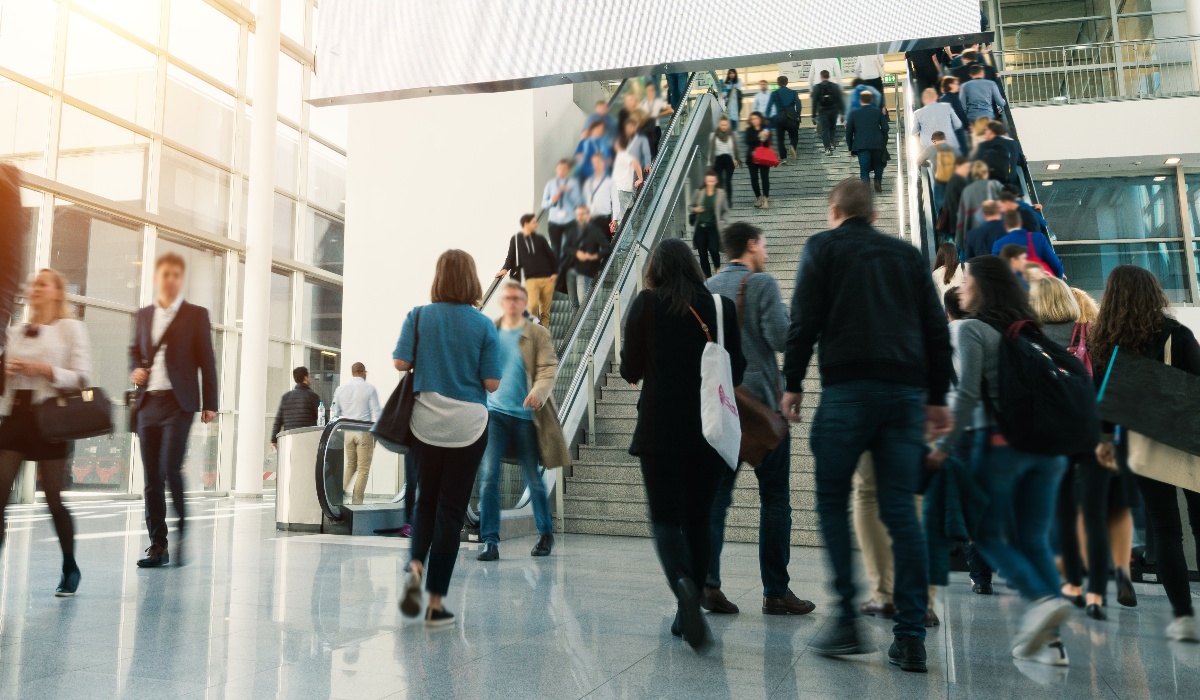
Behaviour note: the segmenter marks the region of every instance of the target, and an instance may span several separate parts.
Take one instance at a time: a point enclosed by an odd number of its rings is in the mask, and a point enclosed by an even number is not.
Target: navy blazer
[[[855,110],[846,119],[845,131],[847,147],[853,153],[863,150],[888,150],[889,118],[875,105],[861,106]]]
[[[218,407],[218,385],[208,309],[184,301],[167,331],[163,346],[168,377],[177,401],[183,411],[192,413],[202,410],[216,411]],[[138,310],[134,339],[130,349],[130,371],[140,368],[148,368],[154,363],[150,353],[153,346],[152,334],[154,305]],[[146,387],[140,387],[139,406]],[[198,379],[197,372],[202,376],[202,382]]]

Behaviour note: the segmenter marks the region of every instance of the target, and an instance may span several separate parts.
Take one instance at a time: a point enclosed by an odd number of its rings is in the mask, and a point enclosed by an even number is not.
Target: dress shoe
[[[835,622],[833,627],[824,632],[809,644],[810,648],[818,654],[825,656],[839,656],[866,653],[867,649],[862,646],[857,629],[857,624],[853,618],[841,618]]]
[[[1121,569],[1116,569],[1117,591],[1117,600],[1120,605],[1127,607],[1137,607],[1137,597],[1131,580],[1125,570]]]
[[[71,569],[64,571],[55,592],[56,597],[70,597],[74,596],[80,582],[81,576],[81,572],[76,566]]]
[[[482,551],[477,556],[477,561],[495,561],[499,559],[498,545],[489,543],[485,543]]]
[[[155,568],[163,566],[170,562],[169,553],[167,547],[160,545],[152,545],[146,549],[147,556],[137,561],[136,565],[140,568]]]
[[[874,191],[877,193],[883,193],[883,187],[881,182],[877,181],[874,184]]]
[[[1086,615],[1090,618],[1097,620],[1106,620],[1107,616],[1102,607],[1096,604],[1090,604],[1086,606]]]
[[[896,609],[893,603],[881,603],[872,599],[860,606],[860,612],[865,615],[877,615],[886,618],[890,618],[895,614]]]
[[[679,616],[678,612],[677,612],[672,622],[670,629],[672,635],[676,637],[682,637],[683,635],[679,622]]]
[[[1068,595],[1064,594],[1063,597],[1066,601],[1079,608],[1085,608],[1086,606],[1085,598],[1083,594],[1075,595]]]
[[[940,620],[933,609],[927,609],[923,621],[924,626],[928,628],[931,627],[935,627],[940,625]]]
[[[909,636],[895,638],[888,651],[889,662],[900,667],[902,671],[923,673],[927,672],[927,657],[924,642],[921,638]]]
[[[530,555],[533,557],[541,557],[550,556],[552,549],[554,540],[552,535],[542,535],[531,550]]]
[[[800,599],[789,589],[782,596],[765,596],[763,600],[762,613],[768,615],[802,615],[810,613],[815,609],[815,605],[811,601]]]
[[[972,591],[977,594],[984,595],[993,595],[993,587],[990,581],[984,582],[977,582],[973,584]]]
[[[700,604],[701,608],[715,614],[738,614],[740,610],[737,605],[728,600],[720,588],[716,588],[705,586],[701,595]]]
[[[678,612],[677,617],[680,630],[686,642],[694,649],[698,649],[706,645],[709,637],[707,624],[701,612],[700,604],[700,593],[693,582],[685,577],[677,580],[673,588],[678,602]]]

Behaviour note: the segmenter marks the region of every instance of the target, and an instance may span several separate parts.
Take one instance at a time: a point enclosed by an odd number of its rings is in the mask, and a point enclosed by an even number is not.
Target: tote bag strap
[[[716,308],[716,312],[718,336],[717,344],[724,348],[724,335],[723,312],[723,308],[722,297],[718,294],[714,294],[712,295]]]
[[[412,364],[410,368],[410,372],[414,370],[417,362],[419,345],[419,331],[420,315],[422,307],[417,307],[414,323],[414,337],[413,360]]]
[[[1164,347],[1164,363],[1168,366],[1172,366],[1172,337],[1169,335],[1167,341]]]

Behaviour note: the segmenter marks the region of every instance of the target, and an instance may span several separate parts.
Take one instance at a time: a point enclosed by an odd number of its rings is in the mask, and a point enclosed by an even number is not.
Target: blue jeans
[[[849,516],[853,474],[861,455],[870,450],[874,463],[880,516],[891,537],[895,570],[894,603],[896,607],[894,635],[925,638],[924,619],[927,604],[928,560],[924,535],[918,520],[915,501],[924,456],[925,390],[869,379],[824,386],[812,426],[811,445],[816,463],[817,511],[830,562],[835,574],[834,587],[841,600],[841,616],[848,620],[858,615],[855,605],[856,587],[853,578]]]
[[[1060,578],[1050,546],[1050,534],[1060,482],[1066,469],[1066,458],[1034,455],[1008,447],[989,446],[990,430],[978,430],[973,458],[975,479],[991,498],[981,522],[975,546],[989,564],[1030,601],[1060,595]]]
[[[498,544],[500,540],[500,503],[499,486],[501,463],[511,440],[513,441],[516,457],[530,492],[536,528],[539,534],[544,536],[552,534],[553,528],[547,490],[538,469],[539,458],[537,434],[532,420],[515,417],[489,409],[488,442],[480,468],[480,531],[482,542],[490,544]]]
[[[668,102],[674,109],[678,109],[679,104],[685,95],[684,91],[687,85],[688,73],[684,72],[682,73],[669,73],[666,75],[667,87],[667,96]]]
[[[858,151],[857,154],[860,170],[860,179],[865,182],[869,182],[871,173],[873,170],[876,182],[882,182],[884,167],[883,158],[874,150],[863,149]]]
[[[787,592],[790,580],[787,570],[790,559],[790,532],[792,524],[790,498],[790,434],[754,468],[760,497],[759,558],[764,596],[782,596]],[[706,586],[720,588],[720,557],[723,547],[726,518],[736,478],[736,472],[724,469],[713,505],[711,520],[711,549]]]
[[[946,184],[933,180],[933,195],[932,209],[935,220],[938,216],[943,203]]]

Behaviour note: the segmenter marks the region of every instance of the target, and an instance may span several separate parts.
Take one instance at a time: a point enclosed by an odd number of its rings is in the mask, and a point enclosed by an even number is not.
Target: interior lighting
[[[1053,181],[1043,181],[1042,183],[1041,181],[1041,186],[1051,186],[1054,184]]]
[[[1051,163],[1047,165],[1047,170],[1054,171],[1059,170],[1061,166],[1061,164],[1057,163]]]
[[[1157,182],[1161,182],[1166,180],[1166,176],[1164,176],[1160,175],[1153,178],[1153,181]]]
[[[1179,164],[1181,161],[1181,157],[1170,157],[1165,160],[1165,165],[1171,166]]]

